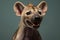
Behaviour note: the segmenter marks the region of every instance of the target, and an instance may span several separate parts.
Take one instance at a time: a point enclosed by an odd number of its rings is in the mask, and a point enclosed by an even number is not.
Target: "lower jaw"
[[[39,28],[40,24],[41,23],[36,23],[38,24],[33,24],[33,28]]]

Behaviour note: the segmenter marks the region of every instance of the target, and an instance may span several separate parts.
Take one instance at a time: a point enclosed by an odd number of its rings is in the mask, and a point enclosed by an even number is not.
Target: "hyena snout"
[[[34,22],[40,21],[40,16],[39,15],[35,15],[32,17],[32,21],[36,21]]]
[[[37,14],[36,14],[32,17],[31,21],[33,22],[34,26],[39,26],[40,22],[41,24],[42,18],[43,17],[41,17]]]

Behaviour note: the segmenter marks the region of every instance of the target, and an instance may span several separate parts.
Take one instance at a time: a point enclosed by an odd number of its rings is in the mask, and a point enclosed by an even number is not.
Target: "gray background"
[[[11,40],[13,34],[16,30],[18,28],[18,24],[20,20],[20,17],[17,17],[14,12],[13,10],[13,6],[16,1],[20,1],[24,3],[26,5],[29,3],[34,3],[32,4],[36,5],[42,0],[0,0],[0,40]],[[46,0],[46,1],[48,4],[48,11],[43,20],[41,24],[41,27],[38,29],[41,35],[43,40],[60,40],[60,0]]]

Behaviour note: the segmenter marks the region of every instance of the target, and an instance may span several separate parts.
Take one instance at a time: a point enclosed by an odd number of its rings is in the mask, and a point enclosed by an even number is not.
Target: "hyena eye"
[[[41,16],[41,12],[39,11],[38,12]]]
[[[30,11],[25,14],[29,15],[31,14],[31,11]]]

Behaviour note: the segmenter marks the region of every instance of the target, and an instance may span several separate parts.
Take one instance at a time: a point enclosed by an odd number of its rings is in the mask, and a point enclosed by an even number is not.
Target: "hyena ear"
[[[45,1],[40,2],[37,6],[39,9],[40,9],[40,11],[41,9],[43,14],[41,15],[45,15],[46,11],[47,13],[47,7],[48,9],[47,4]]]
[[[17,17],[18,16],[21,16],[23,10],[25,6],[24,4],[18,1],[14,4],[14,8],[13,6],[15,12],[16,12]]]

